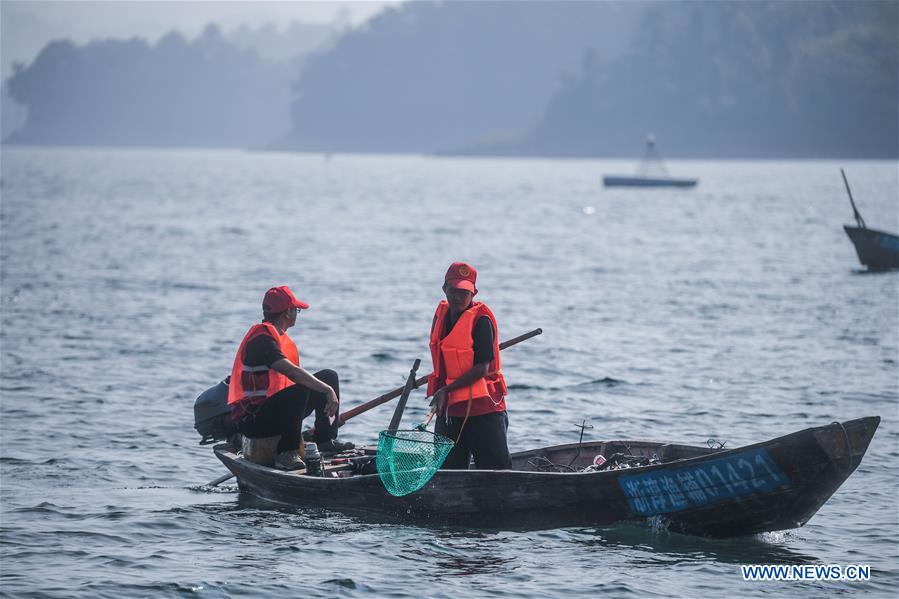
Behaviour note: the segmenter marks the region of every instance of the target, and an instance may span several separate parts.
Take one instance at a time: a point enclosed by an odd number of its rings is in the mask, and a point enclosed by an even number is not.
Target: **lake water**
[[[893,162],[673,162],[672,174],[702,179],[695,190],[603,190],[601,175],[634,168],[624,161],[463,159],[404,156],[323,156],[209,151],[42,149],[6,146],[2,154],[2,405],[0,412],[0,594],[49,596],[266,595],[438,597],[715,596],[870,594],[889,596],[899,587],[897,327],[899,274],[864,274],[841,224],[853,222],[838,167],[846,169],[859,207],[870,227],[897,231],[897,165]],[[204,486],[225,471],[193,429],[193,399],[228,373],[238,342],[259,313],[264,290],[285,283],[313,305],[291,332],[309,369],[334,368],[341,374],[344,410],[402,384],[414,358],[427,359],[427,335],[447,264],[467,260],[479,268],[479,296],[496,311],[503,339],[542,326],[544,334],[504,353],[513,451],[578,440],[577,422],[588,420],[588,439],[646,438],[702,445],[711,437],[736,446],[839,420],[877,414],[884,418],[861,466],[803,529],[721,542],[673,534],[644,523],[528,532],[480,531],[380,524],[326,510],[283,509],[240,495],[234,485]],[[871,564],[871,582],[744,583],[742,563]],[[342,439],[372,444],[393,410],[385,405],[348,422]],[[405,422],[424,417],[423,392],[412,396]]]

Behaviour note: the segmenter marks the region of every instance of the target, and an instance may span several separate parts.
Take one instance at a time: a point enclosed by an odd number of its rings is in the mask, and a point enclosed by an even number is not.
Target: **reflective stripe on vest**
[[[243,363],[244,355],[247,344],[255,338],[261,335],[267,335],[276,340],[282,353],[288,361],[299,366],[299,355],[295,344],[286,333],[280,334],[275,326],[270,323],[264,322],[250,328],[239,347],[234,361],[229,385],[228,404],[232,405],[244,400],[249,400],[253,404],[260,404],[264,399],[293,384],[291,380],[284,375],[264,365],[258,366],[248,366]]]
[[[488,375],[465,387],[451,391],[448,400],[448,405],[483,397],[489,397],[496,403],[502,402],[507,390],[504,378],[501,372],[501,362],[498,338],[498,329],[495,317],[485,304],[475,301],[460,317],[448,334],[441,338],[449,315],[449,304],[444,300],[438,304],[431,330],[430,344],[433,366],[433,372],[428,381],[428,395],[432,395],[441,383],[449,385],[474,366],[473,330],[480,316],[487,316],[493,328],[494,338],[494,357],[490,364]]]

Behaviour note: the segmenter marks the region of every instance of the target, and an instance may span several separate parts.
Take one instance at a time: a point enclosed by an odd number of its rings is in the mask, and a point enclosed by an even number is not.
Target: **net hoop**
[[[379,436],[379,442],[375,461],[380,478],[385,488],[392,496],[404,496],[419,490],[430,480],[443,463],[454,445],[453,440],[426,430],[411,430],[382,431]]]

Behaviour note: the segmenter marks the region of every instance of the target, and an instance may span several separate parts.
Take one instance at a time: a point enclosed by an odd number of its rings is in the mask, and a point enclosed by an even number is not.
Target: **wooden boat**
[[[698,180],[694,178],[676,178],[669,176],[668,172],[660,155],[656,149],[656,142],[653,133],[647,136],[645,153],[635,175],[604,175],[603,182],[605,187],[668,187],[689,188],[697,185]]]
[[[899,268],[899,236],[865,227],[855,227],[848,225],[844,225],[844,229],[854,245],[859,259],[862,265],[866,266],[871,270],[883,270]]]
[[[237,478],[241,491],[275,502],[331,509],[405,522],[443,524],[485,528],[534,529],[587,525],[604,525],[619,521],[656,518],[670,530],[709,537],[729,537],[798,527],[806,523],[859,465],[881,418],[869,417],[812,428],[741,448],[714,448],[645,441],[596,441],[542,448],[513,454],[512,471],[464,470],[440,470],[421,490],[401,498],[387,494],[377,474],[358,474],[345,470],[321,477],[306,476],[304,471],[285,472],[249,462],[227,443],[213,447],[216,455]],[[648,465],[596,471],[589,468],[599,454],[608,458],[620,454]]]
[[[899,236],[882,231],[867,228],[866,224],[856,207],[848,181],[842,168],[841,173],[853,210],[857,226],[844,225],[844,229],[854,245],[857,254],[862,265],[866,266],[871,270],[883,270],[899,268]]]

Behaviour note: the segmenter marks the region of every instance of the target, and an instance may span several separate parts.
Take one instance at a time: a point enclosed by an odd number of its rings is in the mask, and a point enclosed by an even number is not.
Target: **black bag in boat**
[[[231,418],[231,410],[227,403],[230,376],[204,392],[196,399],[194,407],[195,428],[202,436],[201,444],[208,444],[218,440],[223,441],[228,440],[230,436],[237,432],[237,428]]]

